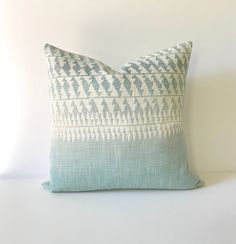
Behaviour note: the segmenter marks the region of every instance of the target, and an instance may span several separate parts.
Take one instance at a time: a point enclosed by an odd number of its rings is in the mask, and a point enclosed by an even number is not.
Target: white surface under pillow
[[[43,190],[40,185],[42,179],[36,180],[0,180],[0,244],[69,244],[73,243],[90,244],[171,244],[236,244],[236,174],[200,174],[206,183],[205,187],[194,190],[177,191],[169,190],[154,190],[144,191],[140,190],[110,191],[83,193],[65,193],[51,194]]]

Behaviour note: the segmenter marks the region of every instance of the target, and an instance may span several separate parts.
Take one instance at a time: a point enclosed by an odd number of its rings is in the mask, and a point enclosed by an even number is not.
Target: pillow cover
[[[185,82],[192,46],[192,42],[186,42],[176,46],[141,57],[127,63],[118,72],[103,63],[94,59],[62,50],[49,44],[44,45],[48,64],[50,93],[51,97],[52,121],[52,136],[50,157],[51,167],[51,180],[43,184],[45,188],[52,192],[71,191],[82,191],[131,188],[168,189],[191,189],[203,185],[196,174],[191,172],[188,167],[182,121]]]

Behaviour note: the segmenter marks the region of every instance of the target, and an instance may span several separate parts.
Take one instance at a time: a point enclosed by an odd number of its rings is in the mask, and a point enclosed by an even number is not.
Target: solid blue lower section
[[[54,140],[52,142],[50,160],[51,158],[51,181],[43,185],[52,192],[69,191],[87,191],[96,190],[136,188],[141,189],[145,188],[156,189],[191,189],[201,186],[202,184],[197,175],[193,174],[188,168],[184,138],[182,134],[176,135],[165,139],[159,138],[124,141],[118,140],[90,141],[84,141],[70,142]]]

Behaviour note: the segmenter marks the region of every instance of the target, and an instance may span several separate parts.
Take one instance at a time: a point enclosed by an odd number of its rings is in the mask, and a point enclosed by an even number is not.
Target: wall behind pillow
[[[156,50],[171,46],[183,41],[192,40],[194,44],[190,65],[186,95],[186,114],[185,119],[189,156],[191,165],[198,171],[236,171],[236,152],[235,148],[236,130],[236,94],[236,30],[234,25],[236,21],[235,9],[236,4],[234,0],[217,1],[193,0],[148,0],[144,1],[132,0],[98,0],[94,1],[70,0],[0,0],[0,46],[1,78],[0,101],[1,117],[0,121],[1,145],[1,156],[0,175],[7,177],[20,177],[47,176],[49,167],[48,157],[49,145],[49,112],[47,74],[47,69],[43,51],[43,44],[47,42],[68,50],[96,58],[117,69],[126,62],[135,57],[151,53]]]

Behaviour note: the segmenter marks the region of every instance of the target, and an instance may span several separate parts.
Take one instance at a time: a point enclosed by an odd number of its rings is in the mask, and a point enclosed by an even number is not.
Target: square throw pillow
[[[140,57],[125,64],[119,71],[115,71],[107,65],[94,59],[62,50],[49,44],[44,45],[48,64],[50,93],[51,97],[52,121],[52,136],[50,157],[51,167],[51,180],[43,184],[45,188],[52,192],[71,191],[84,191],[114,189],[192,189],[203,185],[198,176],[189,170],[188,165],[182,120],[185,82],[192,46],[192,42],[185,42],[171,48],[165,49],[146,56]]]

